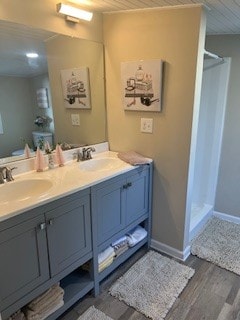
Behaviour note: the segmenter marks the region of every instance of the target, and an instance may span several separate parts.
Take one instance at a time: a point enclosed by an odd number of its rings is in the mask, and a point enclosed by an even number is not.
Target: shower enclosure
[[[194,159],[194,163],[190,166],[193,171],[192,173],[193,177],[191,195],[191,199],[188,199],[191,212],[190,219],[190,231],[189,238],[192,239],[197,232],[201,229],[213,212],[217,182],[222,140],[222,136],[224,125],[224,120],[227,97],[231,58],[220,58],[214,54],[205,51],[204,67],[203,72],[201,98],[198,120],[193,123],[193,130],[197,131],[195,154]]]

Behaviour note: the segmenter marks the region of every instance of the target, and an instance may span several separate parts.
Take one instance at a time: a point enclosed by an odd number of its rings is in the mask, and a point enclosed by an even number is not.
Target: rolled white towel
[[[123,236],[111,244],[112,248],[113,247],[125,242],[127,239],[127,237],[125,236]]]
[[[147,231],[143,228],[140,226],[138,226],[132,230],[128,233],[127,234],[128,245],[131,247],[135,245],[142,240],[147,236]]]

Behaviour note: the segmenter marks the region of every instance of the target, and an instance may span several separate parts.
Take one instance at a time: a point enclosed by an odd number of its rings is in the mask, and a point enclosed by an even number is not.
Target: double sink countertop
[[[117,152],[107,151],[97,153],[93,153],[92,159],[78,162],[74,160],[67,161],[64,166],[46,170],[42,172],[30,171],[24,173],[13,175],[14,181],[3,183],[5,184],[0,185],[0,222],[28,210],[39,206],[89,187],[125,172],[132,170],[134,167],[117,158]]]

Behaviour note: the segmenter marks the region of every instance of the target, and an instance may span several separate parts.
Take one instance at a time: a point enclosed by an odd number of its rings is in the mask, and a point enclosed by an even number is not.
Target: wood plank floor
[[[179,297],[164,320],[240,320],[240,276],[216,266],[211,263],[193,256],[190,256],[184,264],[185,264],[195,269],[195,274]],[[78,302],[59,319],[64,320],[76,320],[86,310],[93,305],[115,320],[147,320],[147,318],[122,302],[108,294],[108,290],[111,284],[136,262],[146,251],[142,249],[122,265],[101,284],[101,292],[99,296],[95,298],[90,294],[85,297]]]

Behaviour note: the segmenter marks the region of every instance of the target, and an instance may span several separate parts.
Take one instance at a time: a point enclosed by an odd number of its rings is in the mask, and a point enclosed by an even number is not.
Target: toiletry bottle
[[[135,74],[136,80],[139,81],[143,81],[144,77],[144,70],[143,72],[142,67],[140,64]]]
[[[48,156],[48,167],[49,169],[53,169],[54,167],[54,159],[52,153],[49,153]]]

